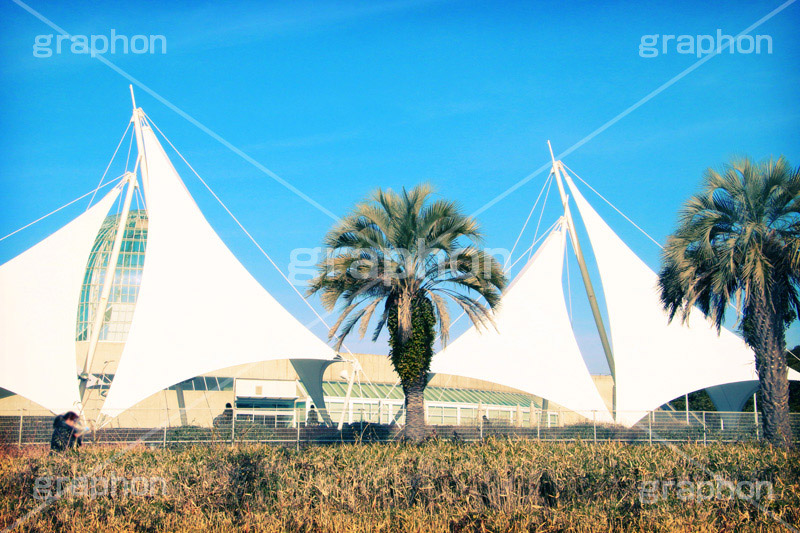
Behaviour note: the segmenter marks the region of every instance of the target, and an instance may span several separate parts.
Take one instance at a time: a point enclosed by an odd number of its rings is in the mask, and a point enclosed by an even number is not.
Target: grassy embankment
[[[72,487],[81,491],[80,475],[98,476],[95,497],[75,493],[52,502],[21,525],[20,530],[53,532],[70,531],[194,531],[198,530],[303,531],[780,531],[778,518],[797,527],[800,522],[800,453],[748,445],[683,445],[676,449],[660,446],[509,441],[497,439],[478,444],[434,442],[417,445],[347,445],[309,448],[298,451],[266,446],[228,447],[195,447],[182,450],[90,448],[71,455],[52,457],[39,448],[19,452],[10,448],[0,455],[0,527],[8,526],[42,503],[34,497],[37,477],[42,497],[57,486],[54,480],[48,488],[46,476],[69,478]],[[760,508],[740,498],[726,499],[729,492],[721,491],[722,499],[704,499],[714,490],[705,484],[704,493],[686,502],[675,487],[663,489],[668,482],[688,481],[697,488],[714,474],[731,481],[772,483],[773,498],[761,498]],[[116,495],[104,494],[103,478],[160,478],[164,483],[147,482],[154,495],[123,494],[123,482],[118,482]],[[651,503],[641,500],[642,482],[660,482],[658,491],[644,494]]]

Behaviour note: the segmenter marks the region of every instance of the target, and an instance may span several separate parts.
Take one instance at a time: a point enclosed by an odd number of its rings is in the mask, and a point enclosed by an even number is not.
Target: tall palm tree
[[[383,304],[380,316],[375,323],[371,340],[376,341],[383,328],[388,329],[391,361],[400,379],[405,396],[406,416],[405,436],[415,440],[422,437],[425,425],[423,396],[437,332],[443,344],[447,343],[450,322],[447,300],[454,301],[478,327],[493,325],[492,311],[499,305],[501,292],[507,283],[501,267],[494,258],[477,247],[482,239],[477,221],[461,213],[456,203],[440,199],[432,201],[433,188],[423,184],[400,193],[378,189],[329,231],[323,243],[331,252],[318,266],[318,274],[309,285],[308,294],[320,293],[323,305],[329,312],[341,305],[341,314],[328,335],[337,339],[337,349],[358,324],[361,338],[366,334],[375,311]]]
[[[800,280],[800,167],[794,169],[782,158],[757,163],[746,158],[733,160],[718,171],[709,168],[705,171],[701,191],[687,201],[680,214],[678,228],[668,239],[663,255],[664,263],[659,282],[662,301],[672,320],[679,311],[685,321],[694,304],[711,318],[719,330],[730,305],[739,312],[739,325],[745,341],[755,352],[756,367],[763,399],[760,406],[764,422],[764,436],[772,444],[789,447],[792,441],[788,415],[788,381],[785,351],[785,331],[800,311],[798,284]]]

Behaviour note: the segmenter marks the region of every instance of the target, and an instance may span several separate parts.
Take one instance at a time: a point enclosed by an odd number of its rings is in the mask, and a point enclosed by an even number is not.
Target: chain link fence
[[[391,419],[378,421],[379,416],[365,412],[360,416],[342,418],[342,413],[311,409],[257,409],[216,411],[192,408],[188,409],[130,409],[117,418],[87,422],[86,428],[90,430],[83,438],[84,444],[139,444],[164,447],[195,444],[268,443],[297,446],[350,442],[381,442],[403,439],[404,418],[403,408],[392,411]],[[670,443],[754,442],[761,439],[760,416],[752,412],[656,411],[648,413],[632,428],[603,421],[599,413],[578,414],[570,411],[532,410],[511,412],[489,408],[464,410],[457,417],[429,408],[426,409],[427,423],[426,431],[430,438],[476,441],[492,436],[559,441]],[[55,416],[45,411],[20,410],[16,412],[0,411],[0,446],[49,445]],[[790,417],[795,438],[800,437],[800,414],[794,412]]]

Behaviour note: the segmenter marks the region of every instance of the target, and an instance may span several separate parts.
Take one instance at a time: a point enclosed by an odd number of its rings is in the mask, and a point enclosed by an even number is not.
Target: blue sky
[[[475,212],[548,161],[547,139],[559,154],[698,61],[697,55],[678,54],[673,43],[657,57],[639,57],[642,35],[739,33],[781,5],[777,2],[689,2],[571,3],[404,1],[398,2],[107,2],[49,3],[33,1],[26,4],[71,34],[164,35],[167,53],[105,55],[107,59],[338,216],[376,187],[402,187],[430,180],[444,197],[458,200],[466,212]],[[772,38],[772,54],[723,53],[708,61],[565,157],[563,161],[662,243],[672,228],[681,203],[696,189],[703,169],[743,153],[759,158],[784,154],[796,165],[800,163],[800,71],[800,5],[790,5],[751,32]],[[0,125],[4,133],[0,156],[0,235],[4,235],[95,187],[130,117],[129,81],[95,58],[63,52],[44,59],[32,56],[35,36],[55,32],[16,3],[1,0]],[[285,271],[294,248],[317,246],[333,220],[139,88],[137,101]],[[313,315],[184,166],[172,158],[213,227],[260,282],[301,321],[311,322]],[[546,171],[479,214],[489,247],[510,249],[545,179]],[[83,201],[0,243],[0,262],[5,262],[79,214]],[[601,372],[605,367],[587,307],[582,305],[577,271],[571,271],[576,330],[591,370]],[[583,193],[629,245],[655,270],[660,250],[588,190]],[[352,341],[352,350],[386,353],[385,344]],[[559,215],[551,196],[543,219],[547,226]],[[521,241],[524,250],[534,238],[531,226]],[[789,344],[800,342],[796,326],[789,334]]]

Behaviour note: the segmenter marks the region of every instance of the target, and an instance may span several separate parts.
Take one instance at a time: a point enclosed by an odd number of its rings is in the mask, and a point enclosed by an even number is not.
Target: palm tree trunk
[[[408,290],[404,290],[400,296],[398,306],[398,333],[400,346],[408,342],[412,335],[413,300]]]
[[[390,333],[391,357],[394,368],[400,378],[405,397],[406,423],[403,436],[413,441],[420,441],[425,435],[426,431],[424,401],[424,390],[427,385],[427,376],[433,354],[433,344],[435,337],[435,318],[432,304],[426,298],[409,299],[405,292],[399,297],[400,301],[396,308],[389,316],[388,322]]]
[[[424,378],[408,384],[403,384],[403,389],[405,396],[406,421],[404,433],[404,436],[413,441],[420,441],[425,435],[424,391],[426,384],[426,379]]]
[[[788,372],[786,363],[784,330],[783,325],[770,310],[767,302],[761,297],[762,302],[754,309],[752,336],[748,341],[755,351],[756,366],[762,399],[759,405],[763,420],[764,440],[774,445],[787,448],[792,447],[793,442],[789,416],[789,395]]]

